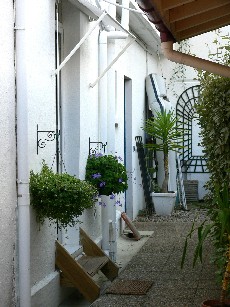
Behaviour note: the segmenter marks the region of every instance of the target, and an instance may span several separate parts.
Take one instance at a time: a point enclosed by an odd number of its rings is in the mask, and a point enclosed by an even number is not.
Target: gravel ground
[[[188,205],[189,210],[184,210],[180,208],[176,209],[170,216],[159,216],[155,214],[149,215],[144,214],[137,217],[135,221],[138,222],[151,222],[149,221],[158,222],[179,222],[177,221],[184,222],[193,222],[194,220],[198,221],[202,221],[206,219],[207,219],[207,212],[208,210],[204,208],[199,208],[195,207],[192,205]]]

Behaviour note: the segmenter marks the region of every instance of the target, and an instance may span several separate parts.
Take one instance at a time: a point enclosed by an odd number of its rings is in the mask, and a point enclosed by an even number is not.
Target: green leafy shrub
[[[202,145],[204,148],[204,155],[207,160],[207,166],[210,173],[210,180],[208,186],[211,191],[216,184],[221,183],[223,186],[225,182],[230,182],[230,78],[225,78],[220,76],[209,74],[205,74],[201,80],[201,85],[200,102],[196,107],[201,127]]]
[[[207,166],[210,173],[210,178],[205,187],[209,192],[205,198],[206,203],[209,205],[208,217],[208,221],[204,221],[197,229],[198,239],[198,244],[196,247],[194,255],[194,266],[198,258],[202,261],[202,248],[206,238],[209,236],[214,246],[214,262],[217,268],[218,279],[222,284],[222,289],[220,297],[221,306],[224,306],[224,302],[227,290],[229,294],[230,258],[230,201],[229,197],[230,193],[230,97],[230,78],[223,77],[205,72],[199,73],[199,80],[201,85],[200,98],[199,104],[195,107],[199,116],[199,120],[201,128],[202,144],[204,148],[204,155],[207,161]],[[217,51],[208,56],[212,59],[217,60],[228,66],[230,62],[230,36],[221,36],[213,42],[217,47]],[[182,260],[183,265],[187,248],[188,240],[196,229],[193,224],[191,231],[188,235],[185,244]],[[221,46],[218,44],[221,39]]]
[[[36,211],[37,217],[40,223],[43,223],[46,217],[52,222],[58,221],[64,228],[68,225],[73,226],[80,221],[76,218],[83,213],[84,209],[91,208],[94,204],[97,195],[97,191],[94,186],[85,181],[76,178],[68,174],[62,174],[54,173],[44,162],[40,173],[30,172],[30,183],[31,205]]]
[[[87,160],[86,169],[86,174],[85,179],[96,187],[100,195],[105,195],[109,196],[110,195],[113,199],[114,194],[123,192],[127,190],[128,186],[127,182],[128,178],[127,173],[125,166],[122,163],[118,162],[123,160],[119,157],[111,155],[103,155],[99,153],[98,154],[90,155]]]

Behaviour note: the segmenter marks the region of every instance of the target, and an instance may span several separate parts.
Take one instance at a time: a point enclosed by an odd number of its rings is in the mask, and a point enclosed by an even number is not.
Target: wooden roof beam
[[[162,0],[161,3],[161,10],[165,11],[170,9],[177,8],[177,7],[194,1],[195,0],[182,0],[184,1],[180,0]]]
[[[177,39],[180,40],[186,39],[204,33],[214,30],[220,27],[225,26],[229,24],[230,16],[230,14],[229,14],[225,16],[211,21],[212,22],[207,22],[202,24],[188,29],[177,33]]]
[[[178,7],[173,9],[169,10],[169,21],[170,23],[190,17],[194,16],[203,12],[206,12],[210,10],[219,8],[224,5],[229,4],[229,0],[199,0],[195,6],[193,2],[192,2]]]
[[[230,14],[230,3],[228,3],[228,4],[221,7],[217,10],[216,9],[210,10],[206,12],[200,14],[194,15],[196,16],[191,17],[178,21],[171,25],[172,26],[172,30],[177,32],[179,31],[183,31],[188,29],[194,27],[194,24],[199,25],[209,22],[211,23],[213,20],[218,19],[222,17],[226,16]]]

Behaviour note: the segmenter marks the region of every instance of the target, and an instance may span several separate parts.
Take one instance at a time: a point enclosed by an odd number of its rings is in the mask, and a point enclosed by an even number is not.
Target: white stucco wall
[[[0,34],[1,38],[0,59],[0,111],[0,129],[1,133],[0,144],[0,180],[1,184],[0,201],[0,269],[1,273],[0,288],[0,306],[14,306],[15,302],[15,281],[16,263],[15,259],[16,239],[16,225],[15,221],[16,213],[16,149],[15,126],[15,89],[14,66],[14,20],[13,3],[9,1],[4,1],[0,3]]]
[[[55,1],[41,1],[37,3],[28,3],[26,19],[26,37],[27,77],[29,124],[28,132],[29,144],[29,164],[30,168],[36,171],[40,170],[43,160],[56,171],[56,141],[45,141],[45,148],[37,148],[37,124],[39,129],[38,138],[42,140],[48,139],[47,134],[48,131],[55,131],[56,127],[56,109],[55,78],[54,74],[55,64]],[[50,226],[48,221],[41,225],[37,224],[35,211],[31,207],[31,282],[32,306],[41,306],[47,303],[48,306],[57,306],[63,293],[60,289],[58,273],[54,274],[55,270],[55,241],[57,237],[57,230],[54,225]],[[48,296],[44,293],[53,293]]]

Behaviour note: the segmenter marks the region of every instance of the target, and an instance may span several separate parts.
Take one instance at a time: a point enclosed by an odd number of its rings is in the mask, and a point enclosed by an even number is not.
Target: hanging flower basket
[[[122,159],[119,157],[111,155],[103,155],[100,153],[92,155],[91,154],[88,158],[86,166],[86,174],[85,178],[88,182],[92,184],[97,188],[99,195],[105,195],[110,196],[114,198],[116,194],[127,191],[128,186],[127,182],[128,178],[127,173],[125,166],[121,163]]]

